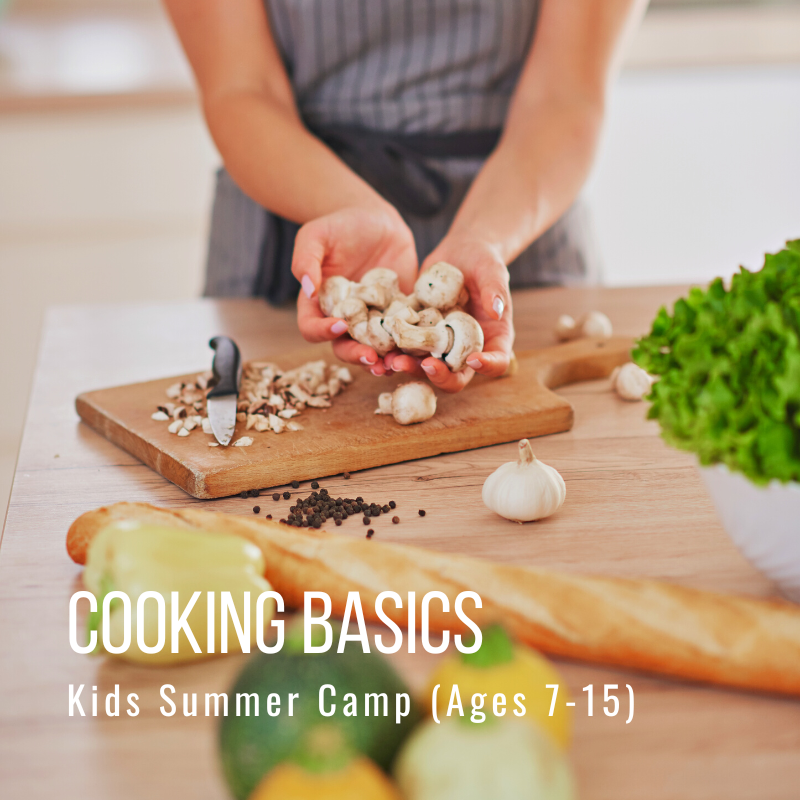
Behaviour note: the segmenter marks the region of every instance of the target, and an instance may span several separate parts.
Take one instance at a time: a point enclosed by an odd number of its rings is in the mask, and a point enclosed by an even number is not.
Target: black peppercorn
[[[345,480],[349,480],[350,478],[351,477],[349,472],[345,472],[343,473],[343,477]]]
[[[373,529],[369,529],[367,533],[366,538],[370,539],[372,538],[374,534],[374,530]]]
[[[240,497],[243,499],[247,499],[249,496],[249,492],[246,490],[244,490],[240,492]]]
[[[258,489],[252,489],[254,490],[250,490],[249,495],[250,493],[250,497],[256,498],[260,496],[260,490]]]
[[[336,518],[335,521],[335,525],[337,526],[341,526],[342,524],[342,519],[340,518]]]
[[[388,505],[384,505],[381,510],[382,510],[383,513],[388,513],[390,509],[390,506]]]
[[[395,509],[396,507],[396,502],[392,500],[392,501],[389,502],[389,505],[390,509]]]
[[[394,524],[398,524],[400,521],[399,517],[398,516],[394,516],[392,519],[392,523]]]
[[[422,509],[421,508],[418,512],[419,516],[423,517],[426,515],[426,511]]]
[[[319,483],[316,481],[312,481],[311,484],[311,488],[315,490],[319,488]]]
[[[299,483],[297,480],[293,480],[291,483],[292,488],[297,489],[299,488]]]
[[[276,501],[280,500],[280,493],[276,493],[273,493],[272,498],[275,502]]]
[[[358,503],[363,503],[363,497],[358,496],[355,500],[357,504]]]
[[[260,510],[260,506],[254,506],[253,509],[253,513],[255,514],[259,514],[261,509]]]
[[[289,499],[291,498],[291,493],[288,491],[284,491],[283,494],[283,498],[288,500]]]
[[[370,522],[370,520],[368,516],[364,516],[362,520],[362,521],[364,525],[368,525]]]
[[[265,519],[272,520],[272,516],[271,514],[267,514]]]

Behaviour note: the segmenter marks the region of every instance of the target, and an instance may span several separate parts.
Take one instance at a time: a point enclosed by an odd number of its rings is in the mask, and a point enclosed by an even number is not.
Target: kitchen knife
[[[207,393],[207,409],[209,421],[215,437],[220,445],[227,446],[233,437],[236,421],[238,395],[242,369],[239,349],[233,340],[224,336],[218,336],[210,339],[209,346],[216,351],[211,365],[216,385]]]

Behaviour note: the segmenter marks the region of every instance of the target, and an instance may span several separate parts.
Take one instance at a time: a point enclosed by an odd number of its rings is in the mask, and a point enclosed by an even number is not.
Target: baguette
[[[650,580],[582,576],[499,564],[397,544],[377,542],[314,530],[291,528],[281,523],[194,509],[161,509],[147,504],[121,503],[86,513],[74,522],[67,535],[67,550],[76,563],[85,563],[87,549],[94,535],[108,523],[124,519],[243,536],[258,546],[265,557],[265,576],[290,607],[302,608],[304,591],[325,591],[331,598],[334,615],[342,616],[349,591],[359,591],[366,620],[380,622],[373,607],[378,593],[391,589],[405,599],[408,592],[415,591],[417,606],[426,593],[439,590],[448,596],[451,610],[457,594],[474,590],[482,599],[482,609],[468,613],[480,626],[498,620],[518,639],[543,652],[562,657],[634,669],[687,680],[800,697],[800,608],[790,603],[721,595]],[[431,603],[430,630],[459,630],[454,614],[436,610],[441,604]],[[407,622],[407,611],[385,602],[383,611],[401,625]]]

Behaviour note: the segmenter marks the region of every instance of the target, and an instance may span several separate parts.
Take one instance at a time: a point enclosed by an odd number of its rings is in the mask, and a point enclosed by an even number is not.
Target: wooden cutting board
[[[359,369],[353,369],[354,381],[334,399],[330,409],[306,409],[298,418],[305,430],[280,434],[248,432],[254,441],[250,447],[208,447],[213,438],[198,428],[185,438],[169,433],[165,422],[150,419],[157,406],[165,402],[167,387],[181,379],[194,378],[195,373],[84,393],[76,399],[76,411],[87,424],[196,498],[209,499],[310,479],[564,431],[572,428],[574,413],[570,404],[551,390],[565,384],[606,377],[614,367],[628,361],[633,340],[619,336],[605,341],[585,339],[541,350],[518,353],[515,373],[494,381],[477,376],[464,391],[456,394],[437,393],[437,413],[431,420],[411,426],[399,426],[392,417],[374,414],[378,395],[409,379],[401,375],[378,379]],[[317,358],[334,361],[329,346],[321,345],[273,359],[285,370]],[[234,440],[244,434],[244,422],[237,424]]]

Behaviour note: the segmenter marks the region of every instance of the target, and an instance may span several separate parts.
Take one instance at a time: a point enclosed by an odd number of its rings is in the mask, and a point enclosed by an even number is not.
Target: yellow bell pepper
[[[128,649],[116,655],[132,662],[161,665],[197,660],[221,652],[222,633],[221,592],[229,592],[240,626],[245,627],[245,592],[249,592],[249,617],[250,651],[257,649],[257,622],[256,605],[260,594],[272,590],[265,578],[263,555],[255,545],[236,536],[155,526],[131,521],[121,521],[108,526],[97,535],[89,548],[83,579],[85,587],[97,597],[98,610],[89,616],[89,630],[97,632],[98,650],[103,651],[102,609],[104,596],[113,591],[125,592],[130,599],[131,634]],[[146,592],[157,592],[164,598],[164,644],[159,652],[147,653],[139,647],[139,634],[143,633],[144,645],[152,649],[159,642],[159,613],[156,599],[147,599],[142,606],[144,620],[137,616],[138,597]],[[124,640],[124,607],[121,598],[112,598],[109,607],[109,643],[119,648]],[[181,618],[195,591],[200,592],[184,623],[191,631],[201,652],[195,651],[184,629],[179,632],[177,652],[172,653],[172,620]],[[241,652],[241,644],[230,615],[226,610],[227,652]],[[208,592],[213,592],[214,635],[211,647],[208,632]],[[263,625],[267,625],[275,613],[275,600],[266,598],[263,609]],[[177,592],[177,606],[173,609],[173,592]]]
[[[488,694],[483,710],[488,718],[492,716],[492,702],[494,694],[504,694],[507,702],[506,716],[513,717],[513,697],[519,693],[524,695],[526,714],[520,719],[542,727],[563,749],[568,746],[571,733],[571,717],[565,703],[569,700],[568,688],[563,678],[552,664],[532,649],[512,642],[501,626],[495,625],[484,630],[481,648],[475,654],[459,654],[448,656],[430,677],[427,697],[431,699],[433,687],[440,683],[437,699],[437,711],[440,719],[444,719],[449,704],[453,685],[457,685],[466,710],[474,694]],[[553,715],[549,715],[553,690],[545,688],[556,683],[559,688]]]

